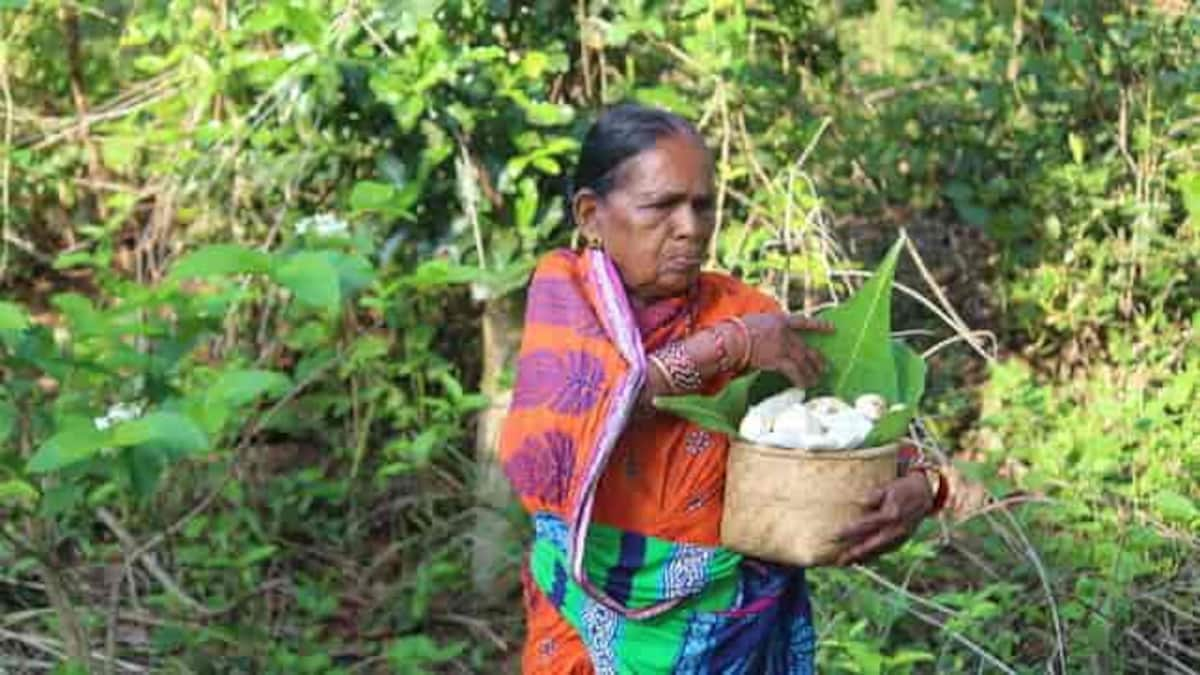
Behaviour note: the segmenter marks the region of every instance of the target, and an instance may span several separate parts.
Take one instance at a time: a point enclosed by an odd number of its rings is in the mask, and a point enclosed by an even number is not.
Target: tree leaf
[[[212,404],[223,404],[233,406],[241,406],[251,403],[263,395],[279,395],[287,391],[291,386],[291,381],[285,374],[264,370],[237,370],[222,374],[209,389],[206,396],[207,401]]]
[[[103,448],[111,444],[112,434],[110,430],[99,430],[89,421],[78,421],[64,427],[45,442],[28,461],[25,469],[30,473],[43,473],[59,470],[89,459]]]
[[[27,327],[29,323],[29,317],[21,306],[10,302],[0,301],[0,331],[20,331]]]
[[[656,408],[687,420],[703,428],[736,437],[742,419],[751,405],[789,387],[789,381],[781,374],[768,371],[754,371],[733,380],[713,396],[697,395],[655,397],[654,404]]]
[[[354,213],[376,212],[389,216],[397,217],[410,215],[411,195],[394,185],[375,181],[360,181],[354,184],[349,197],[350,210]]]
[[[1162,490],[1155,496],[1155,502],[1158,509],[1163,515],[1170,519],[1184,522],[1188,522],[1200,518],[1200,509],[1196,505],[1195,501],[1185,495],[1169,490]]]
[[[876,423],[863,446],[874,447],[893,442],[903,436],[916,414],[925,387],[926,365],[924,361],[916,352],[900,341],[893,341],[891,346],[897,377],[898,403],[904,405],[902,409],[888,412]]]
[[[891,288],[896,263],[904,241],[900,240],[894,244],[869,280],[847,302],[821,313],[820,317],[833,323],[836,331],[832,334],[806,333],[805,341],[822,354],[827,363],[826,373],[814,391],[831,394],[849,402],[863,394],[872,393],[881,395],[891,404],[898,401],[897,376],[890,342],[891,318]]]
[[[349,294],[362,289],[371,284],[375,277],[375,272],[369,261],[360,255],[353,255],[338,251],[326,251],[325,255],[338,274],[340,288]]]
[[[241,274],[266,273],[271,269],[272,255],[263,252],[232,244],[215,244],[203,247],[189,254],[174,265],[169,276],[174,280],[201,277],[228,276]]]
[[[147,445],[141,445],[124,449],[123,454],[132,487],[136,495],[141,498],[147,498],[153,494],[159,482],[166,464],[165,458],[161,449]]]
[[[341,301],[339,275],[337,270],[323,253],[312,251],[303,251],[292,256],[275,269],[272,275],[276,282],[289,289],[300,303],[316,308],[335,312]]]
[[[112,444],[119,447],[146,445],[158,446],[177,456],[202,452],[209,449],[210,445],[206,435],[196,423],[186,416],[177,412],[158,411],[119,425],[114,429],[112,436]]]
[[[420,289],[425,289],[472,282],[484,281],[486,277],[486,272],[477,266],[463,265],[443,259],[439,258],[423,262],[415,269],[413,273],[401,279],[401,283]]]
[[[31,506],[36,503],[40,495],[34,487],[23,481],[16,479],[12,479],[6,481],[0,482],[0,505],[8,504],[15,505]]]

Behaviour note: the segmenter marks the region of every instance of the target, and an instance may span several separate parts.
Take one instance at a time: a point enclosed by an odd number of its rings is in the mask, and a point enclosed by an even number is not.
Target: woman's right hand
[[[754,368],[777,371],[785,375],[798,387],[807,389],[817,384],[825,368],[824,360],[817,351],[806,345],[800,334],[806,331],[813,332],[832,333],[834,328],[829,322],[801,315],[791,315],[780,313],[744,315],[742,319],[751,337],[750,354],[750,365]]]

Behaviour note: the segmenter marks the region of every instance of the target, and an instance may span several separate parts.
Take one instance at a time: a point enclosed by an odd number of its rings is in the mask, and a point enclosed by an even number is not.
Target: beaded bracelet
[[[702,376],[694,359],[689,355],[681,342],[676,341],[668,344],[658,350],[648,359],[664,376],[673,391],[682,393],[698,391],[702,385]]]

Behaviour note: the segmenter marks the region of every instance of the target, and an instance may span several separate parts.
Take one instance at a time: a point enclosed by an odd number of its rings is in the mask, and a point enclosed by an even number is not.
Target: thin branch
[[[1200,671],[1195,670],[1177,659],[1157,646],[1132,628],[1128,628],[1123,633],[1132,638],[1142,646],[1148,650],[1162,658],[1184,675],[1200,675]]]
[[[995,355],[987,353],[975,340],[969,328],[956,311],[924,263],[911,238],[906,237],[906,246],[911,258],[916,265],[927,285],[940,302],[946,314],[954,320],[949,324],[980,356],[990,363],[995,361]]]
[[[1010,511],[1003,509],[1001,511],[1009,521],[1024,547],[1025,553],[1033,564],[1037,572],[1042,586],[1048,600],[1057,642],[1055,656],[1057,656],[1062,673],[1067,673],[1067,658],[1065,634],[1059,614],[1057,603],[1050,585],[1048,575],[1037,552],[1025,534],[1024,530]]]
[[[832,122],[832,117],[826,116],[822,121],[821,125],[808,144],[797,161],[794,166],[796,170],[801,170],[812,152],[823,135]]]
[[[106,112],[89,114],[82,120],[88,125],[92,125],[121,118],[137,112],[149,106],[174,97],[184,91],[185,87],[181,86],[174,89],[170,89],[131,105]],[[33,139],[23,139],[17,144],[22,147],[30,147],[34,150],[42,150],[54,145],[74,134],[74,130],[68,128]]]
[[[718,84],[717,90],[720,94],[720,111],[722,123],[721,155],[719,162],[719,177],[717,197],[715,223],[709,253],[709,265],[715,265],[717,261],[717,255],[719,240],[719,236],[723,222],[724,205],[729,186],[729,155],[732,132],[730,128],[727,90],[723,84]]]
[[[911,93],[953,82],[957,78],[945,76],[914,81],[874,91],[863,95],[862,99],[865,104],[870,105],[890,99],[900,95]]]
[[[68,656],[61,643],[50,638],[20,633],[0,628],[0,639],[7,640],[20,643],[44,653],[55,657],[61,661]],[[146,673],[151,671],[138,664],[118,659],[114,659],[113,663],[127,672],[136,673]],[[92,652],[91,657],[98,660],[104,660],[104,655],[98,652]]]
[[[948,633],[950,637],[989,663],[1008,675],[1016,675],[1017,671],[979,645],[955,630],[950,629],[945,623],[936,617],[919,611],[909,605],[904,609],[926,624]],[[854,568],[878,583],[922,605],[948,611],[944,608],[916,595],[881,576],[857,564]]]
[[[136,541],[130,533],[124,529],[110,511],[104,507],[99,507],[96,512],[99,519],[114,533],[127,556],[127,564],[134,561],[139,562],[162,587],[171,595],[192,610],[205,615],[214,614],[211,610],[187,594],[177,582],[160,566],[152,553],[148,551],[141,552],[135,557],[129,554],[136,550]]]
[[[928,359],[945,348],[958,342],[970,341],[976,337],[985,337],[991,340],[993,352],[997,351],[999,347],[998,339],[992,331],[982,330],[978,330],[954,335],[943,340],[934,345],[921,354],[922,359]]]
[[[919,302],[931,312],[953,329],[954,321],[948,316],[935,304],[917,291],[899,282],[893,282],[893,288]],[[857,270],[831,270],[830,277],[865,278],[873,277],[873,272]]]

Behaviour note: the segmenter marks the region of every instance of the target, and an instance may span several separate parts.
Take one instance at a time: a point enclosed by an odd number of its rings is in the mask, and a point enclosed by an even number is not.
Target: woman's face
[[[654,146],[626,160],[618,167],[612,191],[602,197],[589,190],[580,190],[574,201],[575,217],[585,237],[599,239],[619,270],[626,286],[634,297],[644,301],[677,295],[686,291],[698,276],[714,229],[715,208],[711,156],[699,141],[688,134],[680,133],[661,138]]]

